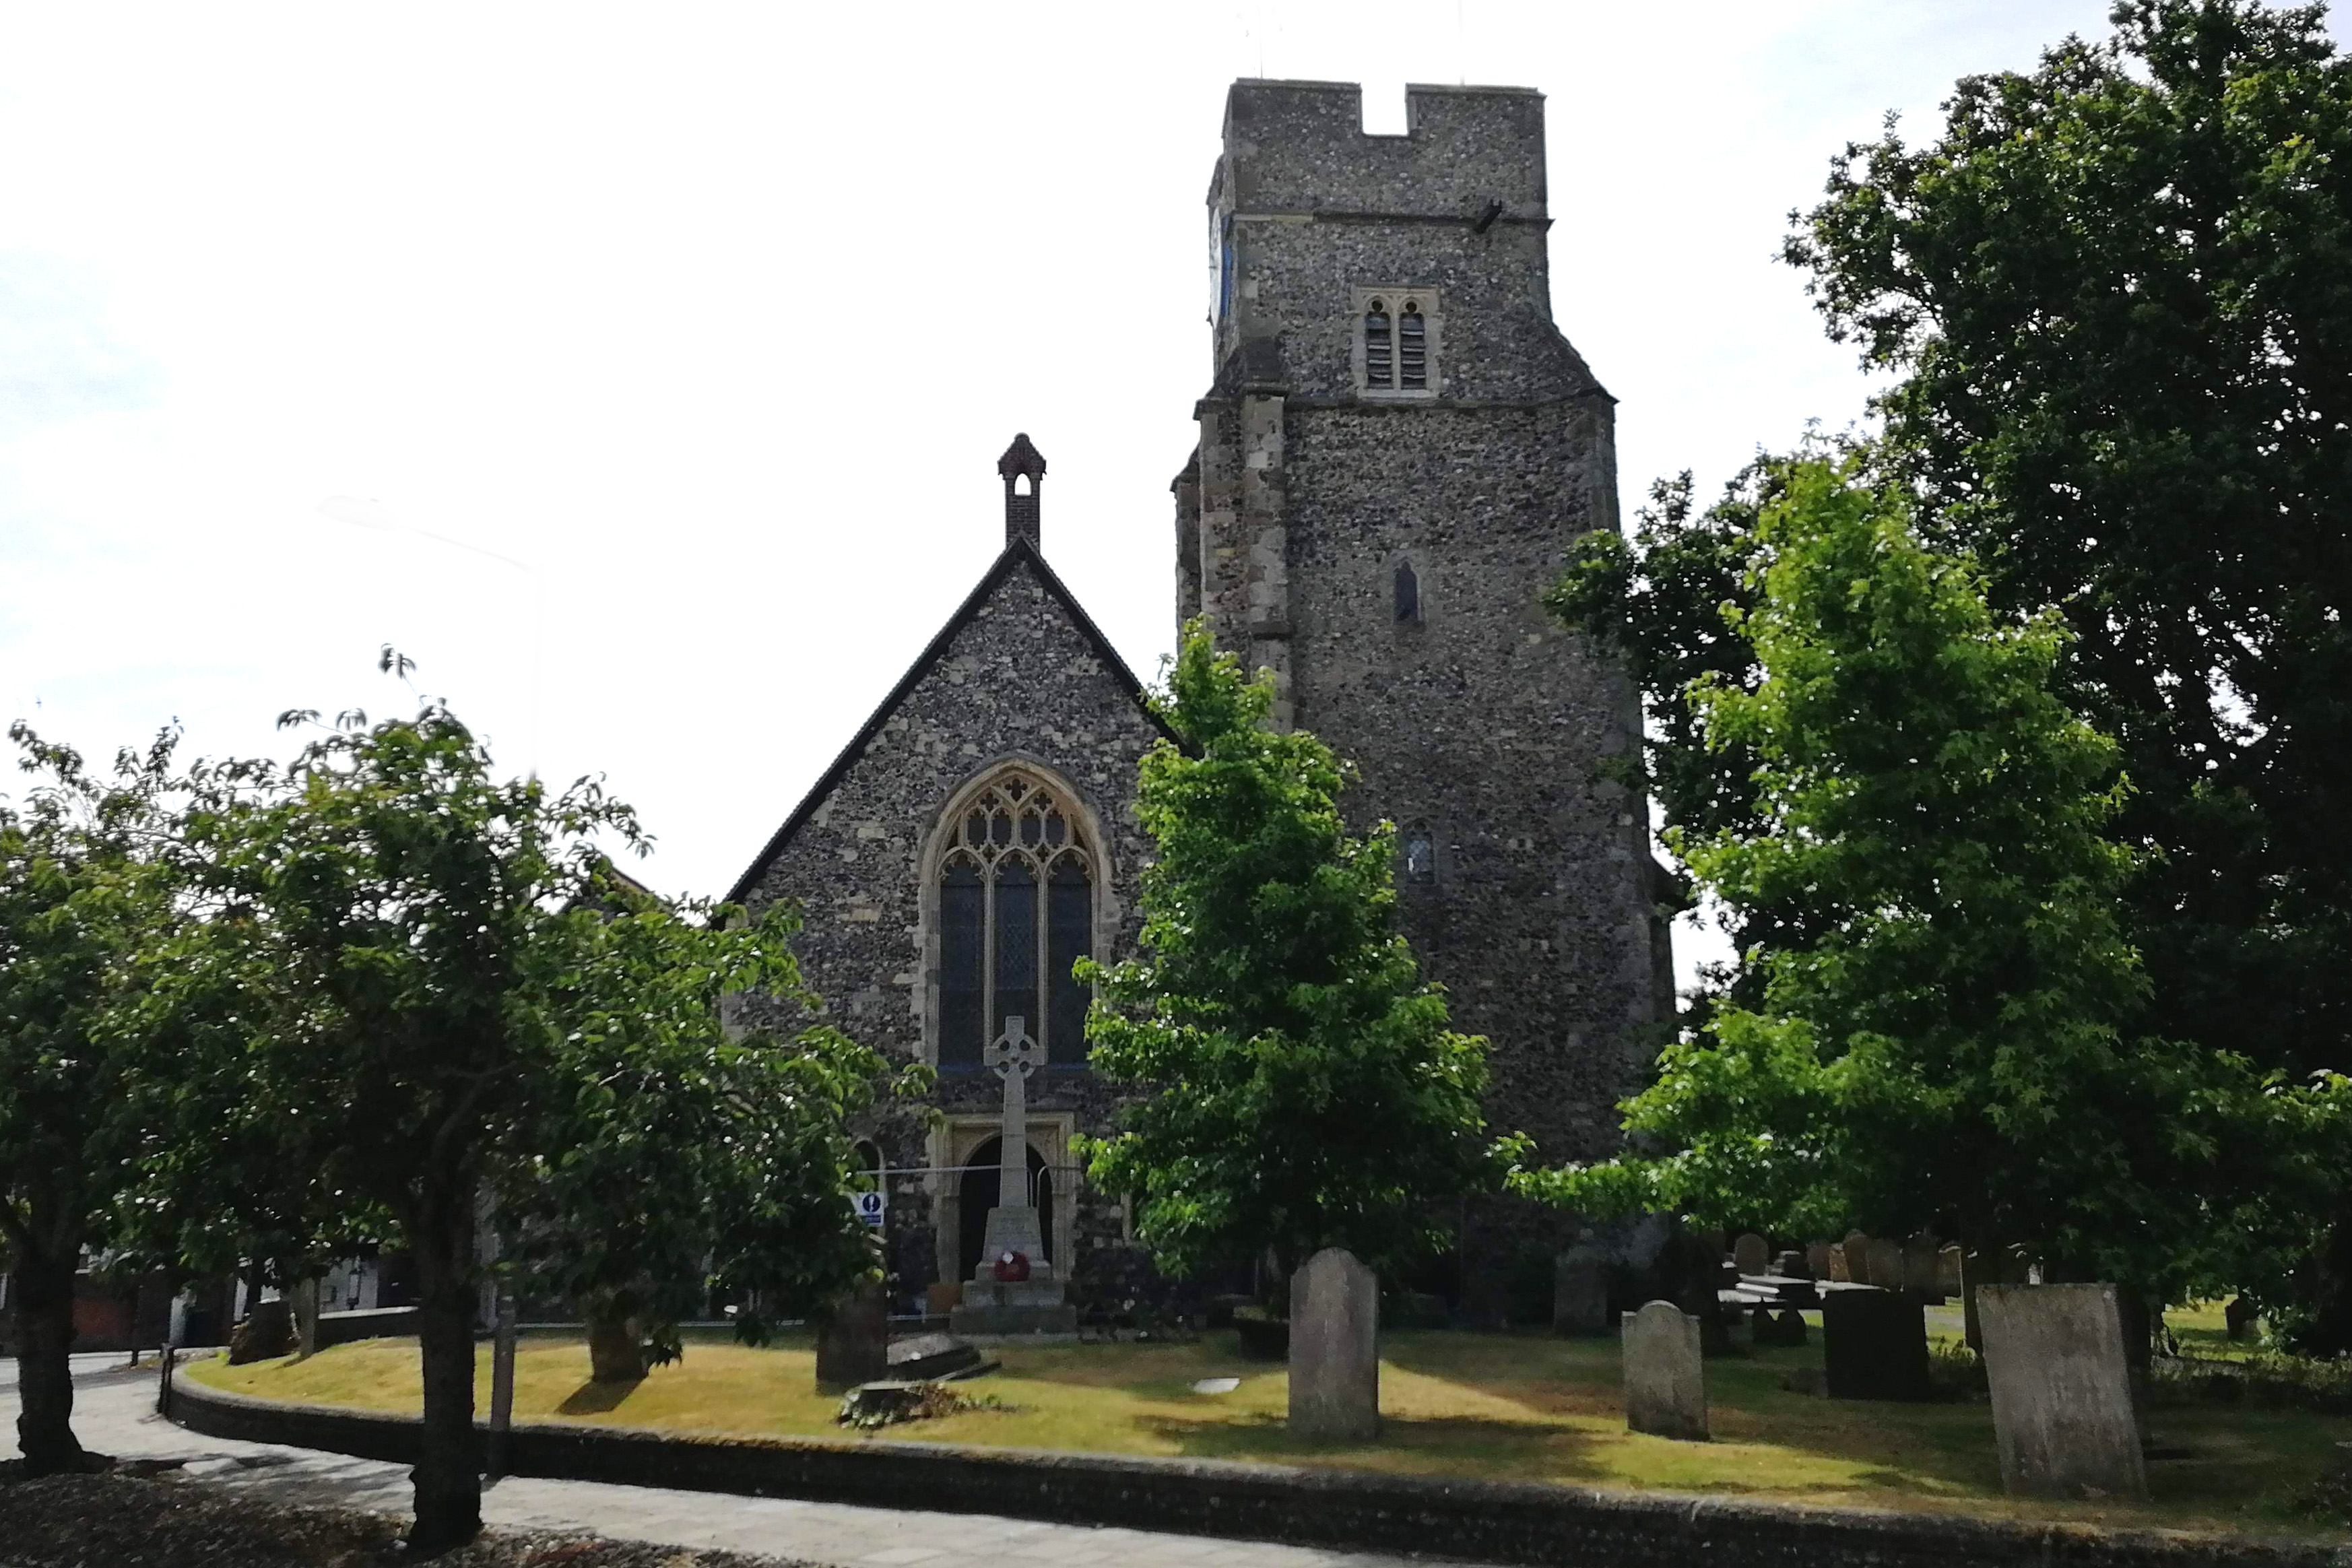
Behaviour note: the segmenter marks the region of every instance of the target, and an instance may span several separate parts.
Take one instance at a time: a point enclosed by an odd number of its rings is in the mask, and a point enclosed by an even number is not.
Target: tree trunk
[[[2311,1317],[2294,1347],[2306,1355],[2330,1357],[2352,1353],[2352,1195],[2338,1200],[2326,1239],[2317,1252],[2312,1267]]]
[[[288,1286],[293,1326],[297,1341],[296,1360],[305,1359],[317,1352],[321,1280],[312,1277]]]
[[[597,1384],[636,1383],[647,1376],[642,1340],[631,1317],[610,1301],[593,1297],[583,1305],[592,1363],[592,1381]]]
[[[425,1203],[421,1221],[407,1237],[418,1273],[418,1318],[423,1380],[422,1453],[412,1476],[415,1518],[408,1541],[419,1554],[446,1551],[471,1540],[480,1529],[480,1484],[474,1423],[475,1373],[472,1194],[469,1191],[453,1200],[446,1196]]]
[[[21,1409],[17,1425],[19,1444],[28,1476],[37,1477],[103,1468],[107,1461],[82,1449],[70,1426],[74,1398],[69,1356],[74,1332],[72,1312],[78,1247],[61,1247],[44,1254],[27,1246],[20,1249],[12,1272],[11,1289]]]

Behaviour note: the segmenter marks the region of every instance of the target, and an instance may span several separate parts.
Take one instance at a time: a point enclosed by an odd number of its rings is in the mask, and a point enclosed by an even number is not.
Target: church
[[[1640,717],[1633,684],[1607,653],[1553,622],[1539,602],[1581,534],[1618,526],[1612,402],[1551,318],[1543,97],[1530,89],[1410,87],[1404,135],[1366,133],[1356,85],[1244,79],[1232,87],[1208,201],[1213,378],[1195,404],[1199,442],[1173,482],[1174,617],[1204,617],[1218,643],[1276,679],[1276,722],[1309,728],[1360,769],[1351,816],[1398,824],[1402,923],[1428,974],[1446,986],[1455,1026],[1492,1042],[1491,1125],[1532,1134],[1546,1162],[1601,1155],[1617,1140],[1615,1103],[1640,1085],[1674,1005],[1662,888],[1636,773]],[[1074,959],[1129,954],[1139,932],[1138,871],[1151,851],[1130,809],[1139,760],[1163,734],[1130,670],[1049,564],[1042,499],[1047,463],[1024,434],[1003,456],[1003,550],[892,690],[752,860],[729,896],[756,910],[785,899],[803,910],[796,953],[833,1022],[874,1048],[937,1068],[929,1106],[883,1110],[860,1150],[877,1173],[895,1311],[975,1275],[989,1213],[1024,1157],[1045,1261],[1079,1302],[1123,1300],[1155,1289],[1122,1198],[1089,1189],[1072,1153],[1075,1137],[1111,1130],[1120,1094],[1089,1072]],[[1502,1204],[1465,1222],[1458,1289],[1476,1315],[1496,1316],[1513,1270],[1540,1269],[1574,1219]],[[1018,1019],[1036,1048],[1023,1109],[1027,1148],[1004,1158],[1003,1084],[982,1058]],[[754,997],[751,1017],[792,1021]]]

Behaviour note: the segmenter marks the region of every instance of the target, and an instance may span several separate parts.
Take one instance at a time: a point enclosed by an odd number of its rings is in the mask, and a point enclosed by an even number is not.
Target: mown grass
[[[1685,1444],[1625,1431],[1616,1342],[1409,1331],[1383,1335],[1383,1437],[1371,1446],[1331,1447],[1294,1443],[1283,1423],[1287,1387],[1282,1368],[1242,1360],[1230,1332],[1190,1343],[1004,1348],[1003,1372],[974,1386],[1010,1405],[891,1428],[887,1438],[852,1438],[833,1421],[839,1401],[814,1393],[812,1345],[793,1338],[756,1351],[715,1337],[689,1339],[685,1360],[624,1388],[592,1384],[584,1344],[573,1336],[526,1335],[517,1353],[516,1417],[670,1429],[874,1441],[898,1438],[1038,1449],[1218,1458],[1378,1471],[1740,1496],[1791,1501],[2352,1539],[2298,1503],[2352,1436],[2352,1422],[2299,1412],[2239,1407],[2158,1407],[2150,1440],[2186,1457],[2151,1462],[2151,1504],[2016,1501],[2000,1494],[1990,1407],[1979,1401],[1916,1405],[1831,1402],[1782,1390],[1785,1372],[1819,1362],[1818,1343],[1707,1363],[1714,1441]],[[212,1385],[285,1400],[414,1412],[421,1397],[415,1341],[340,1346],[305,1363],[197,1363],[186,1373]],[[1239,1376],[1230,1394],[1193,1394],[1196,1380]],[[478,1399],[488,1407],[488,1356],[478,1358]]]

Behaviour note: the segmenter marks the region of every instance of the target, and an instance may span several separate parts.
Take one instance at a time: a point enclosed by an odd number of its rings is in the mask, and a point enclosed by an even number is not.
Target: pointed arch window
[[[1421,589],[1418,576],[1410,561],[1399,561],[1395,565],[1393,576],[1393,597],[1395,619],[1400,623],[1418,622],[1422,616]]]
[[[983,1047],[1017,1016],[1045,1047],[1049,1065],[1079,1065],[1086,1059],[1084,1020],[1091,991],[1070,974],[1076,960],[1092,955],[1095,888],[1099,865],[1072,805],[1055,788],[1026,773],[1011,773],[994,781],[963,808],[950,830],[939,883],[940,949],[938,1060],[942,1068],[979,1067]]]

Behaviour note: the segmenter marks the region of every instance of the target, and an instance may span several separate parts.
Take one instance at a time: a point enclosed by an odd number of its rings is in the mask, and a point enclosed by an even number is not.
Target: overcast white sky
[[[196,752],[286,752],[270,721],[286,707],[404,709],[373,656],[394,642],[519,770],[605,773],[662,840],[644,875],[666,891],[722,891],[1001,547],[996,456],[1021,429],[1046,454],[1045,551],[1143,677],[1171,642],[1170,480],[1192,445],[1190,407],[1208,380],[1202,205],[1228,82],[1256,74],[1364,80],[1373,129],[1402,129],[1404,79],[1528,84],[1549,93],[1555,315],[1617,397],[1627,513],[1654,476],[1688,466],[1712,489],[1758,447],[1859,416],[1867,386],[1774,256],[1790,209],[1816,198],[1829,155],[1896,109],[1920,132],[1958,75],[2024,66],[2067,30],[2105,33],[2105,0],[1797,0],[1633,6],[1585,0],[1160,5],[114,5],[0,3],[0,713],[100,752],[178,719]],[[530,564],[518,567],[368,521],[439,534]]]

